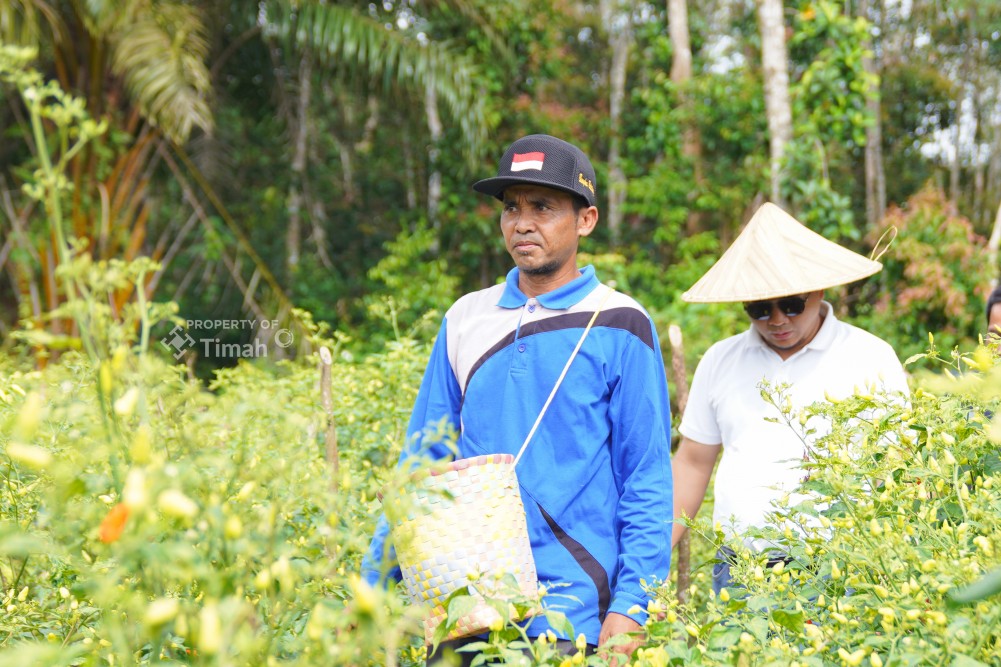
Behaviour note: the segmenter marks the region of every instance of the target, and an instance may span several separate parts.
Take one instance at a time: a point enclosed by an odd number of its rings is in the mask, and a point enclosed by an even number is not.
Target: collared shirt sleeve
[[[442,324],[430,356],[410,419],[407,431],[407,440],[400,457],[397,467],[418,467],[422,461],[449,459],[454,457],[454,441],[460,427],[461,390],[449,360],[447,341],[447,318]],[[378,521],[368,550],[363,558],[361,573],[365,580],[373,585],[388,579],[400,580],[401,574],[389,534],[389,525],[383,514]]]
[[[620,378],[611,395],[609,414],[612,426],[612,460],[613,474],[621,495],[615,518],[615,531],[619,541],[618,567],[609,611],[625,615],[642,624],[646,621],[649,596],[643,589],[643,582],[651,586],[668,578],[671,558],[670,539],[673,516],[673,487],[670,460],[671,417],[664,363],[654,329],[652,349],[639,339],[631,339],[623,352]]]

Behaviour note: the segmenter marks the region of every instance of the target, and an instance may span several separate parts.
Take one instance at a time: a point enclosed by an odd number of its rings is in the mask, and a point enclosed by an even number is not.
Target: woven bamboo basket
[[[398,503],[397,512],[386,511],[407,592],[413,603],[425,608],[425,641],[430,644],[437,628],[447,617],[446,601],[454,591],[470,584],[473,595],[485,593],[494,598],[503,596],[499,590],[491,588],[502,574],[514,575],[522,595],[534,596],[538,588],[536,571],[512,454],[497,454],[457,460],[445,466],[417,474],[403,493],[384,494],[383,503]],[[480,598],[480,604],[460,619],[446,640],[484,633],[500,615]]]

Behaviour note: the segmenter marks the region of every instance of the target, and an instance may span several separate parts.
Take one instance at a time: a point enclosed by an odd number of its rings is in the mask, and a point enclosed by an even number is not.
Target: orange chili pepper
[[[118,540],[122,534],[129,515],[129,508],[123,503],[119,503],[113,507],[102,521],[99,530],[99,538],[101,542],[108,544],[112,543]]]

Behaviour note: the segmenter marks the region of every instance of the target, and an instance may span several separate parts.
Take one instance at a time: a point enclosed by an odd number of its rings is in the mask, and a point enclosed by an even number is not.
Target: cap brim
[[[510,187],[517,185],[535,185],[551,189],[562,191],[581,198],[587,200],[580,192],[554,184],[546,182],[545,183],[529,178],[524,178],[505,176],[503,177],[495,177],[484,179],[474,183],[472,187],[475,191],[501,199],[505,190]]]

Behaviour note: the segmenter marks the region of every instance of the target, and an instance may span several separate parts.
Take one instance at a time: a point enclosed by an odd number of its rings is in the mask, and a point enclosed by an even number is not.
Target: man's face
[[[596,209],[592,207],[583,209],[575,215],[572,196],[562,191],[535,185],[518,185],[506,189],[503,196],[503,210],[501,216],[501,227],[506,247],[520,271],[524,274],[541,277],[559,273],[576,268],[576,256],[579,236],[587,236],[593,227],[593,221],[588,225],[588,218],[593,210],[596,220]]]
[[[808,344],[818,332],[822,322],[820,307],[823,296],[823,290],[802,294],[806,301],[803,312],[798,315],[787,315],[777,304],[781,299],[770,300],[771,312],[767,319],[752,319],[752,324],[767,345],[776,351],[783,360],[788,358]]]

